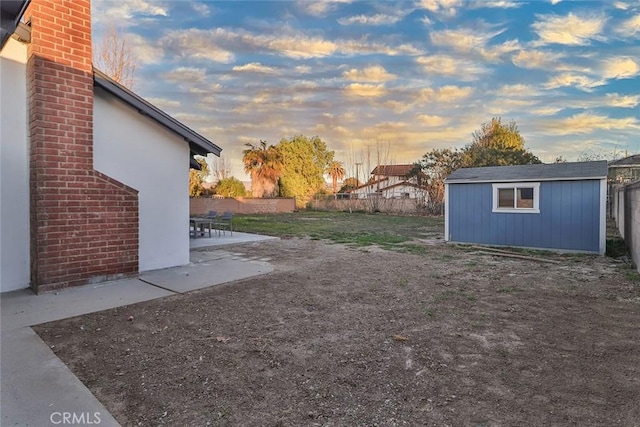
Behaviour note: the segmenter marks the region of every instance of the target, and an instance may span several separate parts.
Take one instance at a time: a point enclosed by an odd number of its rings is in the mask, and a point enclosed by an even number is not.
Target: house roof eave
[[[189,143],[190,151],[194,154],[206,156],[209,152],[219,157],[222,149],[204,137],[142,98],[130,90],[119,84],[100,71],[94,68],[94,85],[99,87],[105,90],[137,110],[140,114],[145,115],[179,136]]]
[[[3,0],[0,4],[0,51],[6,42],[16,30],[24,13],[30,2],[30,0]]]

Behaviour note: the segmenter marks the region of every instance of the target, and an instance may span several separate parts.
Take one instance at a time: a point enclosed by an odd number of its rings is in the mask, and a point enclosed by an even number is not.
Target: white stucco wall
[[[189,248],[188,221],[189,215],[188,176],[189,148],[187,142],[100,88],[95,88],[94,111],[94,168],[99,171],[139,191],[139,270],[144,271],[187,264],[189,260]]]
[[[30,275],[30,259],[29,194],[28,123],[26,83],[26,67],[27,49],[25,45],[13,39],[9,39],[0,53],[0,293],[29,287]]]

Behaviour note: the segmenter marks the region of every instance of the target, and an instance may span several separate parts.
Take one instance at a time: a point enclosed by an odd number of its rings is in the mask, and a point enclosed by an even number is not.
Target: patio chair
[[[206,216],[206,218],[213,219],[217,218],[218,214],[217,211],[211,210],[210,210]]]
[[[221,216],[217,217],[216,223],[216,227],[218,231],[226,234],[226,229],[230,230],[230,235],[233,236],[233,228],[232,224],[233,216],[233,212],[225,211]]]

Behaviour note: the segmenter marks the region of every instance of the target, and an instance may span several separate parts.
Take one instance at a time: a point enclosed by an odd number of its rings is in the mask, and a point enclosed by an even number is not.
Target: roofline
[[[10,28],[1,28],[0,51],[4,46],[7,41],[14,33],[19,24],[21,19],[30,3],[31,0],[25,0],[18,14],[12,20]]]
[[[428,187],[422,186],[422,187],[410,182],[406,181],[403,181],[380,189],[380,191],[400,186],[406,186],[415,188],[420,189],[425,189]]]
[[[94,86],[98,86],[110,93],[137,110],[141,114],[147,116],[174,133],[181,137],[188,142],[192,152],[196,154],[206,156],[209,152],[219,157],[222,149],[201,135],[191,129],[131,91],[113,80],[98,69],[94,68],[93,73]]]
[[[565,177],[551,178],[509,179],[497,179],[487,180],[489,179],[478,180],[462,179],[458,180],[454,179],[454,180],[445,179],[445,183],[449,184],[466,183],[496,183],[519,182],[531,182],[554,181],[565,181],[588,180],[596,180],[607,179],[606,174],[605,176],[577,177]]]

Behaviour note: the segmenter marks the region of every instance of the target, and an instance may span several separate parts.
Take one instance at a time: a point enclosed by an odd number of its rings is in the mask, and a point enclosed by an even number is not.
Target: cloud
[[[218,45],[215,39],[215,32],[196,29],[190,29],[188,30],[176,30],[168,32],[160,41],[160,44],[180,57],[199,58],[204,58],[215,62],[224,63],[229,63],[235,61],[235,55],[229,50],[223,48]]]
[[[626,108],[634,108],[640,104],[640,95],[621,95],[617,93],[611,93],[605,95],[605,104],[613,107]]]
[[[603,77],[610,79],[619,79],[632,78],[640,74],[640,64],[629,57],[619,57],[610,59],[604,62]]]
[[[429,56],[423,56],[416,59],[416,63],[423,66],[424,70],[429,74],[435,74],[449,76],[454,76],[463,81],[468,81],[477,80],[480,74],[484,74],[488,71],[478,62],[465,59],[456,58],[446,55],[433,55]]]
[[[559,112],[563,110],[563,108],[546,106],[544,107],[537,108],[529,111],[535,115],[542,116],[549,116],[554,115]]]
[[[430,34],[430,38],[432,43],[437,46],[448,46],[453,48],[454,50],[464,52],[469,52],[485,46],[489,40],[502,33],[505,29],[489,32],[478,31],[468,28],[459,28],[461,29],[433,31]]]
[[[420,91],[420,98],[425,102],[430,102],[449,103],[459,101],[470,97],[474,93],[474,89],[471,87],[461,87],[452,85],[449,85],[438,88],[425,88]]]
[[[183,31],[171,31],[163,40],[173,51],[184,55],[202,57],[218,62],[227,63],[233,61],[235,57],[233,52],[248,52],[263,51],[280,54],[291,58],[302,59],[325,57],[335,53],[337,48],[336,44],[325,39],[299,34],[288,35],[284,34],[275,34],[271,35],[255,34],[242,30],[230,30],[222,28],[211,30],[192,29]]]
[[[149,41],[149,40],[137,34],[129,33],[126,36],[127,40],[130,44],[132,51],[139,62],[143,64],[155,64],[160,63],[163,59],[164,53],[162,48]]]
[[[462,5],[462,0],[420,0],[416,5],[416,7],[427,10],[433,13],[440,14],[447,16],[455,16],[457,12],[457,8]]]
[[[318,0],[314,1],[304,0],[300,0],[296,3],[300,10],[309,15],[317,17],[324,17],[330,13],[335,11],[340,3],[351,3],[351,0]]]
[[[380,97],[386,95],[386,90],[382,84],[375,85],[373,84],[367,84],[353,83],[346,86],[347,95],[361,97]]]
[[[449,119],[439,116],[422,114],[417,116],[418,121],[425,125],[429,127],[437,127],[442,126],[448,123]]]
[[[616,27],[614,31],[622,36],[627,37],[633,37],[640,36],[640,14],[638,14],[623,22],[618,26]]]
[[[377,14],[373,15],[360,15],[342,18],[338,19],[338,23],[342,25],[351,25],[355,24],[366,25],[389,25],[394,24],[402,20],[403,16],[384,14]]]
[[[533,86],[519,83],[518,84],[504,85],[499,88],[495,91],[495,95],[499,97],[533,97],[540,96],[541,92]]]
[[[552,44],[558,44],[580,46],[589,44],[591,40],[601,40],[604,38],[600,35],[603,31],[607,18],[604,16],[579,16],[570,12],[567,16],[549,15],[535,15],[539,19],[531,25],[540,39],[535,43],[539,45]]]
[[[174,53],[184,57],[206,58],[215,62],[227,63],[235,61],[235,54],[250,53],[269,53],[296,59],[324,58],[337,54],[353,55],[360,54],[411,55],[420,54],[419,50],[410,45],[404,44],[392,46],[374,42],[368,42],[365,38],[360,40],[334,41],[285,28],[283,31],[266,34],[257,34],[241,29],[233,29],[218,28],[210,30],[194,29],[169,32],[160,42]]]
[[[621,130],[640,129],[637,118],[623,118],[617,119],[602,115],[598,115],[587,113],[580,113],[563,119],[551,121],[546,124],[546,129],[549,133],[558,135],[583,134],[587,134],[599,130],[604,130],[608,131],[617,130]]]
[[[502,58],[503,55],[516,51],[520,51],[521,47],[517,40],[510,40],[498,45],[490,46],[486,48],[481,48],[480,53],[483,58],[488,61],[496,61]]]
[[[266,66],[256,62],[251,62],[253,63],[249,63],[242,65],[235,66],[231,69],[234,71],[239,72],[273,74],[277,72],[273,67]]]
[[[348,70],[343,73],[344,78],[352,81],[367,82],[383,82],[396,79],[396,75],[389,73],[381,66],[372,66],[360,70],[356,69],[352,69]]]
[[[96,2],[92,12],[92,17],[95,22],[117,22],[121,26],[126,26],[133,25],[133,18],[142,16],[151,17],[168,16],[168,9],[160,5],[160,2],[152,0],[132,0],[128,1],[106,1]]]
[[[183,67],[179,67],[173,70],[162,74],[162,78],[168,81],[178,83],[201,83],[205,81],[206,77],[206,70],[202,68]]]
[[[614,2],[613,5],[616,9],[623,10],[628,10],[630,6],[626,3],[621,1],[616,1],[618,2]]]
[[[340,41],[336,42],[338,46],[338,51],[344,54],[354,55],[357,54],[382,54],[390,56],[409,55],[409,56],[422,54],[422,51],[410,44],[403,44],[395,46],[390,46],[386,44],[377,42],[369,42],[365,39],[357,40]]]
[[[512,59],[513,64],[521,68],[532,69],[550,69],[555,63],[557,58],[557,54],[548,51],[534,50],[522,50],[513,56]]]
[[[582,90],[589,92],[593,88],[599,86],[604,85],[605,81],[601,80],[597,80],[587,76],[573,73],[562,73],[551,78],[544,86],[547,89],[552,89],[562,87],[567,87],[574,86]]]
[[[191,4],[190,4],[193,10],[201,16],[205,17],[210,15],[211,10],[210,10],[209,6],[203,3],[192,2]]]
[[[484,0],[486,1],[480,1],[475,3],[471,3],[472,8],[517,8],[522,6],[523,4],[522,2],[503,0],[498,0],[490,1]]]

